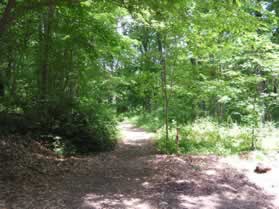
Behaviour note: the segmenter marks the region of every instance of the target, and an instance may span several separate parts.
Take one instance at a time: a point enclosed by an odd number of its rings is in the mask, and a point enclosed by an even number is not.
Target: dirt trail
[[[16,191],[10,192],[6,191],[5,199],[0,202],[5,208],[10,209],[18,208],[23,209],[96,209],[106,208],[129,209],[155,209],[159,208],[182,209],[279,209],[272,203],[275,197],[264,193],[262,189],[250,182],[243,174],[223,163],[216,156],[169,156],[156,154],[152,139],[153,135],[133,126],[126,122],[122,122],[119,127],[122,134],[122,139],[115,151],[98,155],[78,158],[72,158],[62,161],[59,165],[65,172],[59,175],[51,175],[40,181],[34,180],[6,183],[6,188],[16,187]]]

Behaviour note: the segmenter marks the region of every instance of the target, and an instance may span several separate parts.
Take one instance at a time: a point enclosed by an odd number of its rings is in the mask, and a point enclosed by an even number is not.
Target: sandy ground
[[[160,209],[245,209],[279,209],[277,190],[272,191],[263,188],[259,182],[268,182],[271,175],[277,180],[276,174],[272,173],[255,177],[261,180],[256,180],[250,175],[246,175],[251,169],[246,172],[234,165],[229,159],[223,160],[213,156],[192,156],[160,155],[156,153],[152,139],[153,135],[133,126],[125,121],[119,126],[122,134],[122,139],[115,151],[94,156],[72,158],[61,160],[56,159],[57,165],[62,171],[53,175],[50,170],[48,175],[43,178],[29,178],[11,179],[0,182],[0,208],[11,209],[99,209]]]
[[[265,192],[270,194],[274,196],[273,203],[279,207],[279,153],[277,152],[270,153],[267,155],[263,155],[261,152],[254,152],[248,153],[242,156],[231,156],[226,158],[222,158],[221,161],[228,164],[239,172],[243,173],[249,180],[254,183],[258,186],[262,188]],[[273,170],[263,174],[258,174],[253,171],[259,163],[269,167]]]

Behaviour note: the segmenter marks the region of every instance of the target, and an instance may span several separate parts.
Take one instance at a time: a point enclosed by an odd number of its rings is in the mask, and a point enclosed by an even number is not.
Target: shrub
[[[156,141],[156,145],[158,149],[161,153],[170,154],[178,153],[178,149],[179,150],[177,145],[175,141],[176,140],[170,139],[172,140],[166,140],[165,137],[164,138],[160,138],[160,139]]]
[[[209,119],[199,119],[193,123],[180,128],[180,139],[178,144],[175,143],[175,131],[173,128],[170,132],[169,142],[166,142],[164,135],[164,130],[160,130],[158,137],[157,143],[157,147],[161,152],[166,153],[180,153],[203,154],[211,154],[224,155],[236,153],[249,150],[251,147],[251,142],[253,138],[251,129],[246,127],[242,127],[238,125],[234,124],[230,126],[222,125]]]
[[[113,149],[116,142],[116,122],[109,108],[104,107],[101,105],[98,106],[91,103],[86,104],[64,104],[62,105],[52,101],[48,101],[47,103],[35,103],[27,109],[24,114],[0,114],[0,134],[31,134],[33,135],[51,149],[56,151],[59,154],[83,154],[108,150]]]
[[[136,115],[130,115],[129,120],[137,126],[141,127],[148,131],[154,132],[158,130],[159,129],[163,126],[163,118],[159,118],[158,115],[161,115],[157,113],[159,112],[155,112],[155,111],[151,113],[136,113]]]
[[[57,120],[57,124],[55,126],[50,132],[57,136],[61,137],[60,144],[64,149],[65,153],[74,153],[83,154],[101,151],[105,151],[113,149],[116,142],[116,122],[109,112],[104,111],[100,108],[88,107],[82,107],[77,108],[70,113],[70,115],[67,115]],[[58,140],[52,140],[55,142]]]

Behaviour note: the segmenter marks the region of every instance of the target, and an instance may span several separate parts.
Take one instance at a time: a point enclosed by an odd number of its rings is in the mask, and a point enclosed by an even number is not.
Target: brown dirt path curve
[[[192,156],[160,155],[156,153],[152,139],[153,135],[126,122],[122,122],[119,127],[122,134],[122,139],[115,151],[94,156],[70,158],[56,164],[64,171],[56,175],[50,175],[39,181],[35,178],[22,181],[5,182],[5,187],[0,189],[0,208],[14,209],[18,208],[23,209],[138,209],[243,209],[279,209],[279,207],[272,204],[274,197],[265,193],[262,189],[249,181],[244,174],[221,162],[216,156]],[[14,188],[14,190],[7,189]]]

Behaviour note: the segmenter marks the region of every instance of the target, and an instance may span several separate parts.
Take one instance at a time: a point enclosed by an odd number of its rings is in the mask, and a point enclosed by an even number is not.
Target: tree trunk
[[[15,8],[16,4],[16,0],[9,0],[3,14],[0,19],[0,37],[6,32],[9,25],[13,18],[11,14],[13,9]]]
[[[256,136],[257,138],[256,133],[257,122],[256,118],[254,118],[253,117],[254,122],[253,120],[252,134],[252,138],[251,147],[252,150],[256,150],[256,145],[257,141]],[[255,117],[256,113],[257,115],[256,110],[256,104],[257,100],[256,93],[254,97],[253,111],[254,117]]]
[[[4,84],[3,73],[0,72],[0,97],[6,96],[5,95],[5,88]]]
[[[160,62],[162,69],[161,73],[162,87],[162,91],[164,106],[163,104],[164,112],[164,117],[165,129],[166,141],[168,141],[169,137],[169,132],[168,115],[168,111],[169,113],[168,106],[168,101],[167,82],[167,77],[166,58],[166,49],[163,49],[163,45],[162,38],[160,33],[159,32],[157,37],[158,39],[158,47],[160,54]]]
[[[43,15],[42,23],[40,27],[40,38],[42,54],[41,55],[40,73],[39,77],[40,77],[39,81],[40,81],[39,85],[40,91],[40,97],[43,101],[44,100],[46,99],[49,93],[49,78],[50,80],[49,58],[51,42],[52,36],[51,38],[52,28],[52,23],[54,12],[54,8],[53,6],[49,6],[46,15]]]

